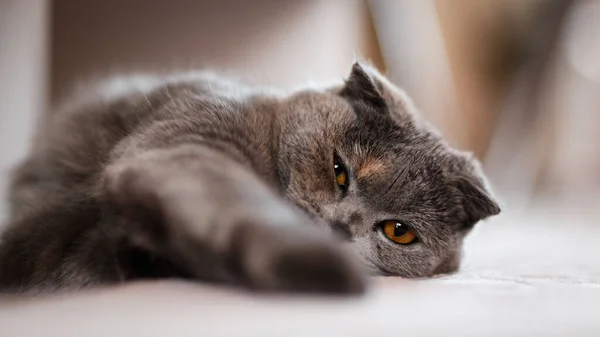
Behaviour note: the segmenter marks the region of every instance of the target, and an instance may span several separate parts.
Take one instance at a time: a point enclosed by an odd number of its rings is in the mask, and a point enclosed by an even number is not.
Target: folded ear
[[[497,203],[483,185],[478,179],[462,176],[456,179],[455,183],[459,193],[463,210],[466,217],[464,224],[464,227],[471,228],[479,221],[489,217],[500,213],[501,209]]]
[[[384,106],[386,103],[383,95],[382,86],[378,81],[376,77],[368,72],[375,71],[355,61],[352,67],[350,75],[340,93],[341,96],[364,101],[375,106]]]

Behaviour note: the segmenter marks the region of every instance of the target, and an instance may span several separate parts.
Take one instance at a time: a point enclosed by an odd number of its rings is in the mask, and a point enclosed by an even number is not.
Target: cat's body
[[[177,276],[220,282],[238,283],[261,289],[342,292],[361,292],[365,284],[362,263],[352,252],[357,251],[374,272],[418,278],[453,271],[458,267],[462,240],[476,222],[500,211],[485,189],[481,175],[474,160],[448,147],[415,113],[406,97],[373,70],[356,63],[346,84],[326,89],[298,91],[290,95],[260,91],[204,75],[165,79],[149,78],[144,89],[130,83],[109,98],[97,93],[55,113],[41,131],[28,159],[17,169],[10,194],[11,210],[8,226],[0,241],[0,289],[6,291],[49,291],[125,281],[136,278]],[[344,236],[352,250],[335,240],[330,230]],[[397,225],[388,231],[385,220],[395,220]]]

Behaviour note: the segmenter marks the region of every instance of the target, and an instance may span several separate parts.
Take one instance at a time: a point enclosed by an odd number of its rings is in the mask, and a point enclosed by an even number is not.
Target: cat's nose
[[[331,223],[331,227],[334,234],[343,240],[347,241],[351,241],[352,237],[352,234],[349,227],[347,223],[342,222],[338,221],[334,221],[332,222]]]

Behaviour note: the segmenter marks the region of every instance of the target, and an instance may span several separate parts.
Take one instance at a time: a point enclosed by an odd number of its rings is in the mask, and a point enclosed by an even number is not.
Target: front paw
[[[358,259],[353,253],[347,250],[324,233],[305,224],[285,226],[270,226],[262,224],[247,223],[240,227],[235,236],[235,253],[233,257],[247,284],[258,289],[281,291],[350,294],[361,294],[366,290],[367,282],[366,273]]]

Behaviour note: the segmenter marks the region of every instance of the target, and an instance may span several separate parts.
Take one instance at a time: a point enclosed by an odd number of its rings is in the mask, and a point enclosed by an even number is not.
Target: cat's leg
[[[104,180],[107,201],[126,222],[133,245],[144,249],[163,260],[172,262],[174,267],[197,279],[240,283],[257,289],[351,293],[364,291],[365,279],[357,260],[329,237],[316,228],[309,219],[284,202],[253,172],[219,152],[201,146],[184,145],[176,148],[151,150],[135,157],[120,159],[106,169]],[[136,268],[134,263],[127,268]]]

